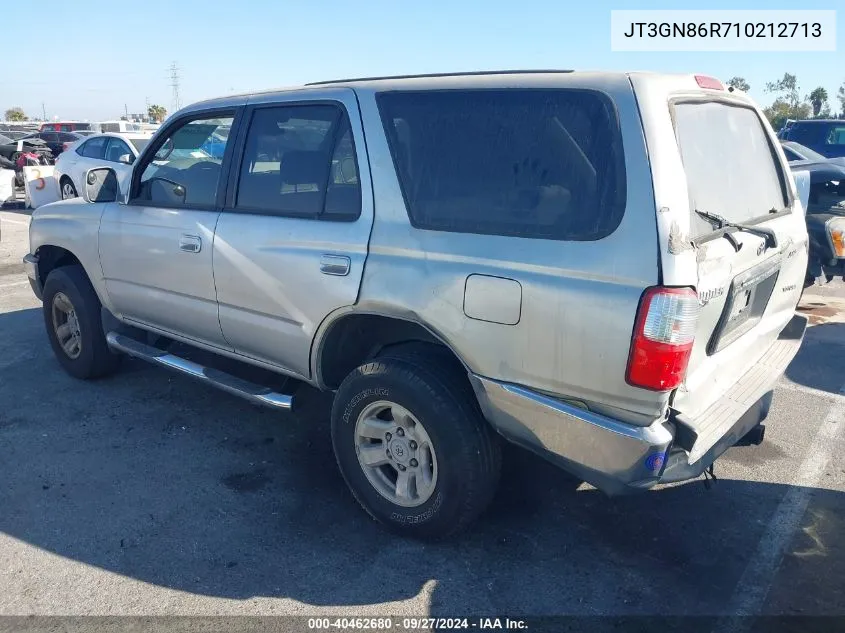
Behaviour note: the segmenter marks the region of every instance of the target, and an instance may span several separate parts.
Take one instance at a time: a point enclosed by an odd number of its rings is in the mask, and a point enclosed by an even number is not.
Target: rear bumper
[[[542,456],[612,496],[647,489],[658,483],[680,481],[698,476],[718,457],[767,416],[772,388],[797,352],[806,328],[807,318],[796,314],[767,353],[730,390],[695,421],[687,420],[680,413],[667,420],[658,420],[646,427],[630,425],[535,392],[525,388],[471,374],[471,380],[485,417],[505,438]]]

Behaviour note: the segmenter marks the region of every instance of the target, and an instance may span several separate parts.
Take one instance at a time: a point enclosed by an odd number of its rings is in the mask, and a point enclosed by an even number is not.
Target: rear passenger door
[[[301,101],[299,94],[280,100],[278,96],[250,103],[239,137],[227,192],[226,204],[218,220],[214,244],[214,271],[221,327],[226,340],[242,355],[273,364],[296,376],[308,377],[311,341],[322,320],[333,310],[356,303],[366,255],[373,214],[369,171],[356,99],[351,90],[329,90],[318,100]]]

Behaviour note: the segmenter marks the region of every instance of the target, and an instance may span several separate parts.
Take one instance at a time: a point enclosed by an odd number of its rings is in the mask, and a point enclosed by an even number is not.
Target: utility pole
[[[126,120],[129,120],[128,113],[128,106],[129,105],[125,104],[125,114]]]
[[[172,94],[172,112],[175,112],[179,110],[181,106],[180,93],[180,82],[179,69],[175,60],[170,67]]]
[[[44,102],[42,102],[42,118],[45,122],[47,120],[46,115],[46,110]]]

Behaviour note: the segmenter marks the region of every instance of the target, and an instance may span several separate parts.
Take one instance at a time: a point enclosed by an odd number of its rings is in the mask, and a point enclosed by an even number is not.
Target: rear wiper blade
[[[778,244],[777,238],[774,231],[766,228],[731,222],[719,215],[697,209],[694,209],[695,213],[701,217],[707,220],[717,229],[733,228],[754,234],[764,237],[766,248],[776,248]],[[735,239],[729,238],[736,250],[739,250],[738,245]],[[725,238],[730,234],[725,233]]]

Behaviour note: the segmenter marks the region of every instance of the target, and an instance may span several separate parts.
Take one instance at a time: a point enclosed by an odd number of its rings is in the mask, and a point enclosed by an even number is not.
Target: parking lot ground
[[[814,316],[801,351],[778,386],[763,446],[730,449],[716,464],[717,480],[709,490],[699,481],[659,488],[638,496],[609,499],[548,464],[517,449],[508,450],[501,488],[490,510],[469,533],[450,543],[424,544],[387,535],[359,509],[337,471],[330,445],[327,398],[303,388],[303,410],[294,417],[265,411],[171,373],[129,359],[114,377],[83,383],[64,374],[50,352],[39,307],[24,278],[20,258],[26,251],[27,213],[2,211],[0,251],[0,615],[249,615],[314,614],[478,616],[674,614],[699,615],[764,614],[845,615],[845,288],[840,282],[807,291],[801,308]]]

